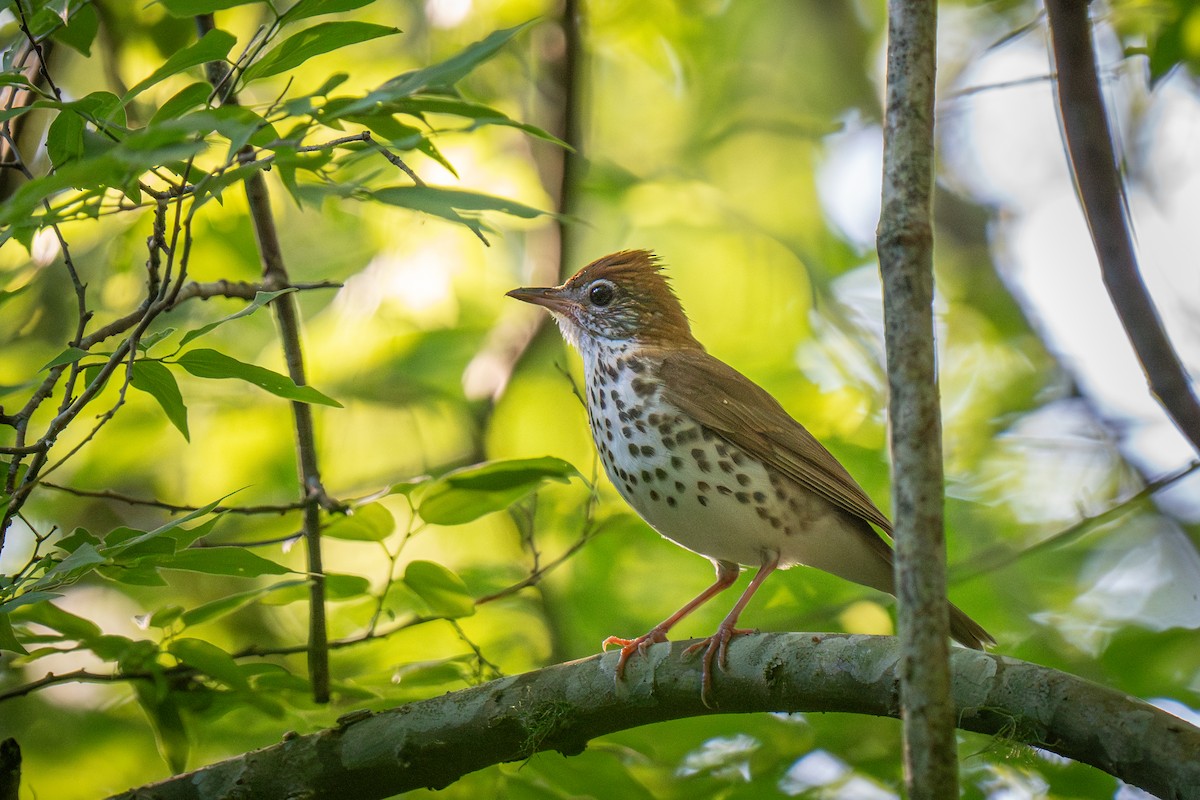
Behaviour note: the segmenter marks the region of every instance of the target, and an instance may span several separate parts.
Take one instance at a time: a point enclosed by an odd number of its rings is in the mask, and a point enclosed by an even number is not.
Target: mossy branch
[[[730,648],[728,670],[717,675],[712,696],[718,708],[706,708],[701,701],[697,661],[681,657],[688,641],[652,646],[646,657],[632,660],[623,683],[614,681],[615,652],[498,680],[379,713],[357,712],[344,716],[335,727],[299,737],[119,795],[122,800],[207,800],[211,798],[385,797],[421,787],[445,787],[468,773],[498,763],[522,760],[544,750],[577,755],[592,738],[652,723],[715,713],[780,712],[845,712],[897,717],[900,644],[895,638],[836,634],[784,633],[750,635],[736,639]],[[1200,798],[1200,729],[1138,699],[1063,672],[995,654],[956,649],[951,658],[957,727],[1032,745],[1084,762],[1160,797],[1181,800]]]

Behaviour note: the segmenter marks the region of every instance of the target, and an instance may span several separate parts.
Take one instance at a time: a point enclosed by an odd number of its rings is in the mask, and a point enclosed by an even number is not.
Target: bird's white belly
[[[778,555],[782,566],[819,561],[828,538],[814,534],[836,514],[832,506],[784,479],[773,480],[761,463],[665,403],[643,385],[640,395],[631,380],[610,380],[597,386],[588,401],[593,433],[608,475],[625,500],[661,535],[688,549],[712,559],[757,566]]]

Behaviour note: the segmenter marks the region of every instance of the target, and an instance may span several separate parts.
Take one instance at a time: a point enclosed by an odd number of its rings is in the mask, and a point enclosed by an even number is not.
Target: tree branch
[[[335,727],[305,736],[287,736],[283,742],[119,795],[122,800],[197,800],[213,798],[280,798],[336,796],[370,800],[424,787],[442,788],[468,773],[496,763],[519,761],[544,750],[576,755],[595,737],[656,722],[715,713],[700,702],[698,665],[681,655],[688,642],[652,646],[645,658],[631,660],[624,683],[614,682],[615,652],[507,678],[378,713],[362,711],[344,715]],[[954,707],[959,728],[1030,744],[1092,765],[1163,798],[1200,798],[1200,729],[1128,695],[1052,669],[1006,657],[967,650],[954,651]],[[896,717],[901,644],[894,638],[830,634],[789,633],[739,637],[730,646],[728,670],[718,675],[713,692],[722,713],[836,711]]]
[[[6,738],[0,745],[0,800],[19,800],[19,789],[21,781],[21,773],[22,755],[18,742],[13,738]]]
[[[41,481],[40,485],[45,488],[57,490],[78,497],[110,500],[131,505],[158,508],[173,514],[199,511],[200,506],[170,503],[152,498],[137,497],[106,489],[102,490],[89,490],[53,483],[49,481]],[[212,508],[211,512],[216,514],[227,513],[245,515],[256,515],[283,514],[304,508],[306,503],[304,500],[286,504],[270,504],[247,506],[229,506],[219,505]]]
[[[546,100],[542,105],[551,118],[543,127],[566,143],[567,147],[534,142],[532,154],[542,184],[554,200],[557,212],[553,225],[531,233],[528,238],[530,274],[526,278],[528,285],[554,285],[574,260],[569,226],[577,209],[580,182],[585,169],[584,148],[584,113],[588,68],[583,39],[586,9],[584,0],[562,0],[558,25],[562,38],[561,47],[547,48],[555,55],[545,61],[545,79],[539,83],[539,92]],[[538,335],[546,326],[547,315],[527,308],[518,308],[501,318],[489,333],[483,346],[470,362],[464,374],[464,389],[470,399],[491,398],[489,413]]]
[[[895,563],[898,628],[902,643],[901,697],[904,726],[905,785],[909,798],[926,800],[959,796],[948,656],[949,621],[946,594],[941,427],[933,329],[932,206],[934,102],[936,59],[936,0],[889,0],[884,166],[881,215],[877,243],[883,287],[893,465]]]
[[[327,703],[330,695],[329,653],[325,603],[325,578],[322,564],[320,511],[335,505],[327,495],[321,481],[311,406],[303,402],[292,402],[299,471],[305,503],[303,528],[306,542],[307,570],[310,582],[308,664],[315,703]],[[265,179],[260,170],[247,176],[245,187],[263,270],[263,282],[271,290],[284,288],[290,284],[272,211]],[[289,377],[299,387],[307,384],[300,336],[299,315],[294,297],[289,292],[274,299],[270,305],[275,314]],[[201,37],[215,27],[211,13],[195,17]],[[210,71],[210,81],[216,90],[223,77],[215,64]],[[224,96],[223,103],[230,106],[238,103],[236,93],[231,90]]]
[[[1072,171],[1109,296],[1146,375],[1151,391],[1183,434],[1200,454],[1200,402],[1165,330],[1153,302],[1141,278],[1132,241],[1123,188],[1114,157],[1111,134],[1099,84],[1086,0],[1046,0],[1056,70],[1060,112]]]

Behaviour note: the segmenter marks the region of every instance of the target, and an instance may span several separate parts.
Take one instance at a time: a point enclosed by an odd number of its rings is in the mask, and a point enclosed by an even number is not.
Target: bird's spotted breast
[[[587,364],[589,420],[594,439],[606,471],[622,496],[659,533],[684,547],[711,558],[745,564],[760,564],[765,555],[781,554],[784,564],[803,560],[792,556],[786,540],[800,540],[810,518],[821,512],[786,480],[771,474],[761,463],[662,399],[652,363],[625,353]]]

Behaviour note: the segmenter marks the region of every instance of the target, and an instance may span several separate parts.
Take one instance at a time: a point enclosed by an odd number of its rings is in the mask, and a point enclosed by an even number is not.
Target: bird
[[[591,262],[558,287],[518,287],[506,295],[545,308],[554,317],[565,340],[581,354],[589,428],[607,475],[624,499],[659,535],[710,560],[717,571],[713,584],[645,634],[631,639],[608,637],[602,647],[620,646],[615,676],[622,681],[629,658],[663,641],[678,622],[734,584],[744,565],[758,571],[713,635],[684,650],[686,655],[702,651],[701,696],[707,706],[713,685],[713,664],[724,669],[731,640],[750,631],[736,627],[740,615],[762,583],[776,570],[803,564],[894,595],[893,550],[878,531],[891,536],[891,522],[837,459],[763,388],[711,354],[700,344],[656,254],[639,249],[618,252]],[[949,607],[951,637],[966,647],[982,650],[996,640],[952,603]]]

